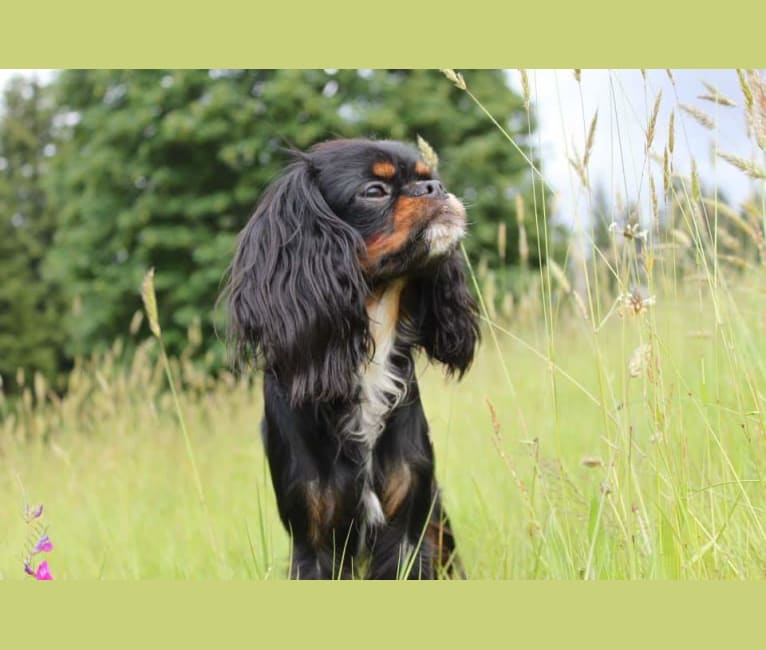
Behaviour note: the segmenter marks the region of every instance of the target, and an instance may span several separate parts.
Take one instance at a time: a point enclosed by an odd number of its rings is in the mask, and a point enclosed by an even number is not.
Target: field
[[[432,427],[439,476],[470,578],[753,578],[764,576],[766,436],[764,432],[764,286],[741,278],[738,288],[713,290],[704,280],[675,289],[638,314],[630,307],[611,314],[600,329],[567,311],[566,317],[540,318],[552,326],[531,325],[485,333],[480,355],[462,384],[446,383],[438,368],[419,362],[424,401]],[[185,388],[179,396],[204,496],[203,504],[160,361],[151,361],[155,340],[144,341],[129,368],[119,365],[120,347],[74,370],[69,394],[62,400],[34,400],[34,385],[15,415],[5,419],[0,456],[1,511],[0,574],[4,578],[23,576],[23,557],[35,525],[45,524],[55,547],[49,561],[55,578],[130,579],[166,577],[283,579],[289,554],[289,541],[278,520],[258,432],[261,409],[259,385],[225,375],[216,381],[197,374],[187,360],[172,363]],[[45,505],[42,519],[25,526],[24,503]]]
[[[438,368],[419,358],[418,371],[437,458],[437,474],[469,579],[752,579],[766,577],[766,225],[763,195],[741,211],[702,191],[694,164],[688,175],[673,170],[664,148],[664,213],[658,207],[652,179],[652,204],[642,216],[619,214],[599,241],[591,228],[587,256],[571,241],[566,262],[528,270],[523,292],[512,299],[494,294],[492,274],[478,264],[471,274],[482,297],[483,339],[478,357],[461,383],[447,382]],[[167,361],[156,337],[137,335],[140,313],[109,352],[76,363],[63,398],[51,392],[40,376],[20,377],[21,396],[0,396],[0,579],[24,578],[24,560],[40,535],[47,534],[55,547],[47,558],[54,579],[285,579],[291,545],[278,517],[258,430],[262,411],[259,377],[202,374],[190,360],[198,335],[190,331],[189,353]],[[646,119],[646,166],[654,135],[658,101]],[[764,169],[736,158],[733,163],[763,186]],[[543,233],[543,208],[516,225]],[[573,178],[586,184],[588,142],[583,160],[573,166]],[[44,504],[42,517],[25,522],[25,509]],[[600,136],[593,119],[587,140]]]

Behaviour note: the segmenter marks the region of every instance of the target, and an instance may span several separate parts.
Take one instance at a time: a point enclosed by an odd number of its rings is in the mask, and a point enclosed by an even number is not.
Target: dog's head
[[[335,140],[318,145],[302,158],[313,172],[318,189],[335,215],[358,233],[365,245],[358,258],[366,276],[375,283],[387,278],[406,274],[434,259],[449,253],[465,234],[465,210],[461,202],[447,192],[435,172],[421,160],[415,150],[399,142],[375,142],[363,140]]]
[[[266,190],[252,218],[241,233],[231,271],[228,292],[232,337],[240,354],[259,356],[287,387],[292,404],[348,399],[353,393],[359,370],[373,351],[365,303],[372,290],[403,277],[416,295],[416,304],[409,316],[417,331],[417,343],[432,357],[461,374],[470,363],[478,334],[474,302],[467,288],[460,255],[455,249],[466,231],[465,211],[460,201],[447,192],[438,177],[412,148],[398,142],[359,140],[329,140],[297,155],[281,176]]]

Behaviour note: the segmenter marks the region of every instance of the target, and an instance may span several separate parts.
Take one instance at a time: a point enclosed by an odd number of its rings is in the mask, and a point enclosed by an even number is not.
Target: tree
[[[516,264],[514,194],[521,191],[530,206],[528,165],[470,99],[436,71],[279,70],[275,71],[65,71],[54,84],[63,129],[48,187],[57,210],[58,232],[47,263],[51,276],[61,278],[80,308],[67,321],[72,354],[81,354],[106,345],[124,332],[138,305],[138,290],[144,270],[154,265],[161,318],[170,349],[178,349],[195,318],[200,318],[204,342],[214,343],[214,306],[238,233],[250,215],[261,192],[288,159],[281,150],[286,147],[305,148],[318,141],[334,137],[368,136],[411,141],[421,135],[440,153],[443,177],[453,192],[467,198],[473,233],[467,244],[471,255],[487,257],[492,266],[498,266],[497,241],[498,223],[507,222],[511,234],[507,264]],[[510,90],[501,71],[476,71],[465,74],[471,89],[506,128],[516,135],[526,120],[522,100]]]
[[[61,343],[65,334],[59,324],[64,307],[59,286],[43,278],[42,263],[53,236],[54,216],[48,206],[41,182],[49,159],[54,153],[51,134],[52,107],[43,89],[34,81],[18,78],[11,81],[4,94],[0,130],[0,278],[0,373],[5,388],[13,391],[18,368],[31,372],[39,371],[51,378],[61,363]]]

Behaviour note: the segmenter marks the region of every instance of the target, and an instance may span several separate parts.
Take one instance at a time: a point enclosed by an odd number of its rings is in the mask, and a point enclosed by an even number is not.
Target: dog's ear
[[[359,367],[369,353],[370,337],[364,301],[368,291],[358,257],[365,244],[357,232],[336,216],[323,198],[316,184],[309,160],[302,158],[291,165],[282,177],[267,190],[254,214],[240,235],[227,289],[230,323],[230,339],[238,357],[263,361],[267,369],[274,372],[287,391],[292,405],[346,399],[352,396]]]
[[[418,281],[418,302],[417,317],[420,344],[430,358],[445,364],[449,374],[457,373],[460,378],[471,364],[480,335],[478,324],[478,312],[476,303],[468,287],[462,256],[458,250],[436,263],[435,267]]]

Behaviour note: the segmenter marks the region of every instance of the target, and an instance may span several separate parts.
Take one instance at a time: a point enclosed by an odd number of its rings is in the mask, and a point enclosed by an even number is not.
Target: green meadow
[[[552,318],[551,328],[528,325],[484,331],[481,352],[462,383],[446,382],[438,368],[421,359],[418,366],[437,459],[437,471],[469,578],[510,578],[759,578],[764,572],[766,533],[766,439],[763,416],[766,286],[738,277],[735,288],[713,288],[701,281],[658,297],[654,305],[637,314],[631,307],[614,312],[600,328],[570,312]],[[6,507],[1,510],[0,571],[4,579],[22,575],[23,556],[37,525],[45,525],[55,547],[49,558],[54,578],[80,579],[211,578],[284,579],[290,541],[278,520],[259,434],[260,384],[226,374],[216,380],[200,375],[183,359],[170,361],[177,381],[185,386],[178,395],[196,465],[195,474],[160,360],[152,361],[156,340],[144,341],[128,368],[119,363],[120,347],[75,369],[65,398],[45,400],[42,382],[30,386],[13,416],[4,419],[0,452],[0,488]],[[45,503],[41,520],[25,525],[23,503]]]
[[[678,110],[667,124],[657,124],[658,99],[647,96],[645,165],[660,170],[664,183],[651,181],[648,208],[605,209],[586,231],[564,243],[564,259],[543,254],[555,235],[547,230],[544,203],[516,214],[518,257],[524,264],[514,294],[498,293],[496,278],[481,260],[472,260],[471,277],[481,298],[482,340],[478,356],[462,381],[446,380],[440,368],[420,357],[417,368],[436,455],[437,473],[468,579],[758,579],[766,576],[766,207],[761,163],[735,158],[727,161],[758,182],[759,193],[745,206],[733,206],[701,185],[694,164],[686,170],[672,166],[673,137],[685,120],[705,121],[706,116]],[[0,579],[23,579],[25,557],[40,536],[47,533],[55,547],[45,558],[55,579],[286,579],[291,543],[278,517],[260,437],[261,385],[258,374],[207,373],[194,361],[200,333],[190,328],[185,350],[166,358],[161,340],[139,325],[146,316],[139,310],[109,351],[77,359],[63,391],[51,389],[40,374],[16,374],[17,394],[0,394]],[[744,73],[740,78],[755,147],[766,147],[766,86]],[[609,127],[592,118],[582,156],[572,162],[572,182],[588,186],[588,154],[595,138],[610,137]],[[528,232],[540,259],[549,259],[541,269],[529,263]],[[656,130],[671,134],[663,152],[651,149]],[[25,521],[25,508],[45,505],[41,518]],[[498,231],[499,257],[506,258],[504,224]],[[726,106],[713,94],[716,111]]]

